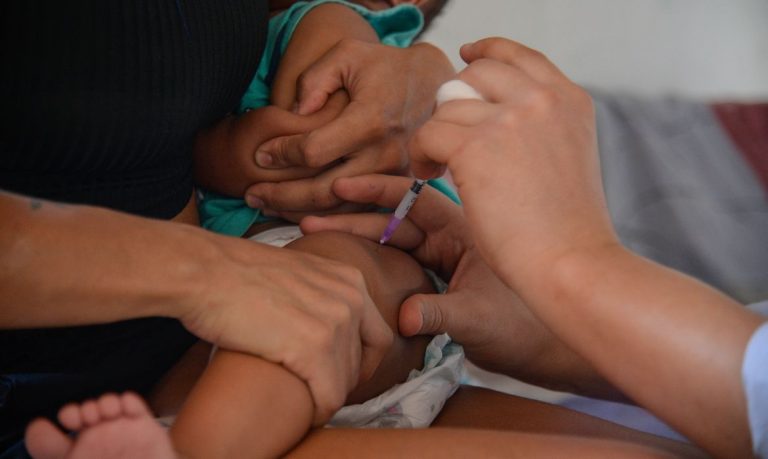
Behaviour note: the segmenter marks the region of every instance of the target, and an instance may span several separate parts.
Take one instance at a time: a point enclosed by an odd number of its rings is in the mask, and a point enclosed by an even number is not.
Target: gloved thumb
[[[399,317],[399,331],[401,335],[407,337],[417,335],[435,335],[443,333],[451,333],[451,308],[447,306],[453,296],[450,294],[445,295],[439,294],[415,294],[405,300],[401,306]]]

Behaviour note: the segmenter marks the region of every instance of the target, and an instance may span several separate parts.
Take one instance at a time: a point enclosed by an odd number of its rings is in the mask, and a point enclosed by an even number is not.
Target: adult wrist
[[[223,288],[221,280],[228,277],[227,273],[232,271],[232,250],[228,250],[227,246],[232,243],[242,242],[237,239],[212,233],[197,227],[189,227],[179,228],[179,237],[185,241],[184,245],[191,248],[191,253],[177,261],[173,268],[175,281],[171,286],[170,294],[173,299],[165,303],[163,314],[180,320],[184,322],[193,321],[196,317],[205,314],[205,310],[215,305],[209,301],[215,292]]]
[[[607,238],[586,244],[563,248],[542,248],[520,253],[520,244],[510,242],[511,247],[499,247],[494,258],[495,269],[500,278],[521,297],[530,298],[542,293],[550,294],[556,292],[560,295],[573,291],[583,285],[595,270],[603,269],[606,264],[615,263],[633,254],[621,245],[617,238]]]

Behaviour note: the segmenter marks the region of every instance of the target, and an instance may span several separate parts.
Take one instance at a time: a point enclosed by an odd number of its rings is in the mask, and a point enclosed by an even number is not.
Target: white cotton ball
[[[483,100],[482,95],[476,90],[464,81],[456,79],[445,82],[440,87],[437,92],[436,99],[436,104],[438,107],[444,103],[452,100],[467,99],[474,99]]]

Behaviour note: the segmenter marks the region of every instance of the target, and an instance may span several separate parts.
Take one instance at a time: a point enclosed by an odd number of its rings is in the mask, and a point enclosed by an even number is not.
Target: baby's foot
[[[153,459],[170,459],[176,457],[168,434],[152,416],[146,405],[135,393],[125,393],[121,395],[109,394],[104,395],[97,400],[90,400],[80,404],[68,404],[59,411],[59,421],[65,428],[77,433],[76,437],[72,438],[60,430],[50,421],[43,419],[37,419],[28,426],[26,433],[26,443],[29,453],[36,459],[144,458]]]

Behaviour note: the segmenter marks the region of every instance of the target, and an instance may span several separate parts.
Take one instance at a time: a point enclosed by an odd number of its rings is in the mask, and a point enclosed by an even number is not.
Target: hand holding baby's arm
[[[204,188],[231,196],[242,197],[249,186],[255,183],[291,180],[315,176],[325,168],[295,167],[280,169],[267,169],[257,166],[256,155],[261,145],[273,138],[300,134],[324,125],[334,119],[347,103],[348,99],[344,92],[337,92],[320,112],[307,116],[301,116],[275,106],[269,106],[250,111],[240,116],[229,116],[211,127],[200,132],[197,137],[194,149],[194,165],[196,182]]]
[[[319,5],[310,11],[300,23],[281,59],[270,93],[271,106],[252,110],[238,117],[230,116],[200,133],[195,146],[195,176],[198,184],[210,190],[241,198],[248,187],[255,184],[289,181],[317,176],[324,170],[337,164],[333,162],[318,167],[295,166],[278,169],[258,166],[257,153],[262,145],[273,153],[280,153],[281,146],[273,147],[272,138],[299,139],[308,133],[329,124],[343,111],[349,100],[346,91],[341,90],[333,93],[322,109],[307,116],[300,116],[290,111],[295,101],[297,82],[301,73],[340,40],[349,36],[374,42],[378,41],[375,32],[357,13],[342,5],[336,4]],[[336,23],[339,27],[329,27]]]

